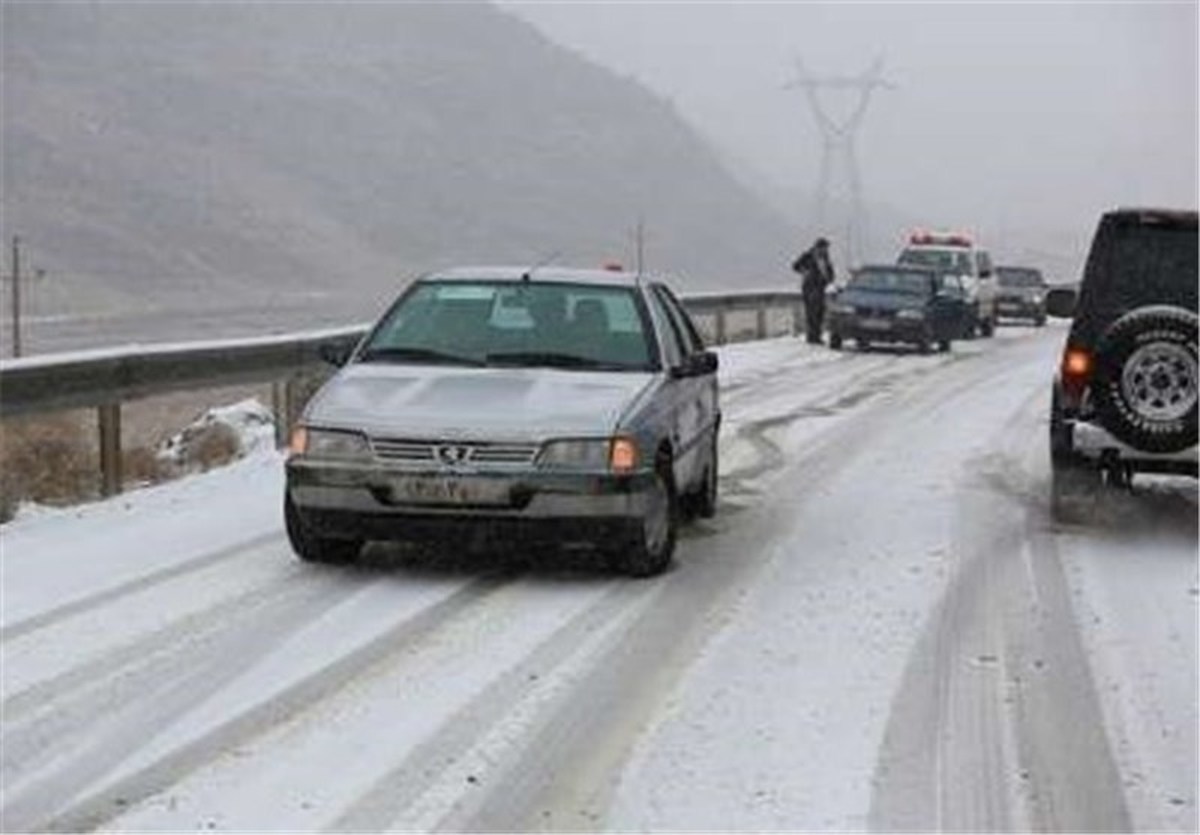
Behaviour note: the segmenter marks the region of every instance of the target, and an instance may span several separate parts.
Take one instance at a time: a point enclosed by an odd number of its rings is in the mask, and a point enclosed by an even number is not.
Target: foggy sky
[[[727,154],[732,163],[778,186],[813,190],[821,157],[821,137],[802,91],[783,88],[795,75],[795,55],[816,75],[860,74],[878,55],[884,56],[884,75],[897,89],[875,91],[859,137],[857,152],[867,202],[890,205],[933,224],[976,230],[998,250],[1018,244],[1085,248],[1099,212],[1121,205],[1197,206],[1197,7],[1196,3],[1058,4],[844,4],[716,2],[500,2],[499,6],[530,21],[555,40],[665,96]],[[846,116],[858,93],[827,93],[821,99],[835,120]]]

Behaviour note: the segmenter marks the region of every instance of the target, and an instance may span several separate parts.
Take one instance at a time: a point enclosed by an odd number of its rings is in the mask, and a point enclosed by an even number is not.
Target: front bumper
[[[1046,316],[1044,304],[1018,298],[1002,298],[996,300],[995,308],[997,317],[1040,319]]]
[[[287,492],[304,524],[321,536],[368,539],[445,540],[485,533],[489,539],[522,541],[600,541],[620,535],[645,517],[656,478],[651,470],[622,476],[605,473],[548,472],[535,470],[466,472],[383,468],[375,464],[332,463],[295,457],[286,463]]]
[[[845,339],[864,340],[878,342],[897,342],[918,343],[928,336],[926,320],[918,319],[902,319],[894,317],[873,319],[865,319],[856,315],[840,314],[832,317],[829,328],[831,332]]]

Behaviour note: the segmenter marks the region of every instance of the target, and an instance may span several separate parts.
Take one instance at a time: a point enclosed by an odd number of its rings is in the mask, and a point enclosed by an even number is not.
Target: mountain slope
[[[785,221],[735,180],[667,102],[548,41],[528,25],[488,5],[439,4],[5,4],[3,8],[3,235],[21,234],[61,305],[195,304],[330,292],[384,297],[415,271],[464,262],[533,262],[557,251],[565,264],[634,259],[633,229],[644,218],[647,267],[682,273],[684,287],[738,287],[784,282],[794,240]]]

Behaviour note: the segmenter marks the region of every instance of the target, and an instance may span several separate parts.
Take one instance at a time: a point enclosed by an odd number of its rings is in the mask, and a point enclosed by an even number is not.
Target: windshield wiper
[[[367,348],[358,360],[363,362],[384,361],[397,361],[402,362],[406,360],[475,366],[481,366],[485,364],[478,359],[456,355],[421,347],[380,346],[372,348]]]
[[[509,352],[491,353],[486,356],[488,364],[527,366],[542,366],[560,368],[574,368],[608,370],[631,370],[630,366],[624,364],[608,362],[571,354],[552,352]]]

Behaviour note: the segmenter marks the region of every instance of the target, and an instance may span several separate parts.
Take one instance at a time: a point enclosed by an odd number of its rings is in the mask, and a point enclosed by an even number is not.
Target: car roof
[[[492,281],[513,282],[522,281],[528,273],[531,282],[555,282],[633,287],[642,282],[655,282],[663,280],[661,276],[634,273],[624,270],[574,268],[548,265],[532,268],[528,265],[520,266],[466,266],[437,271],[423,275],[420,280],[433,281]]]

